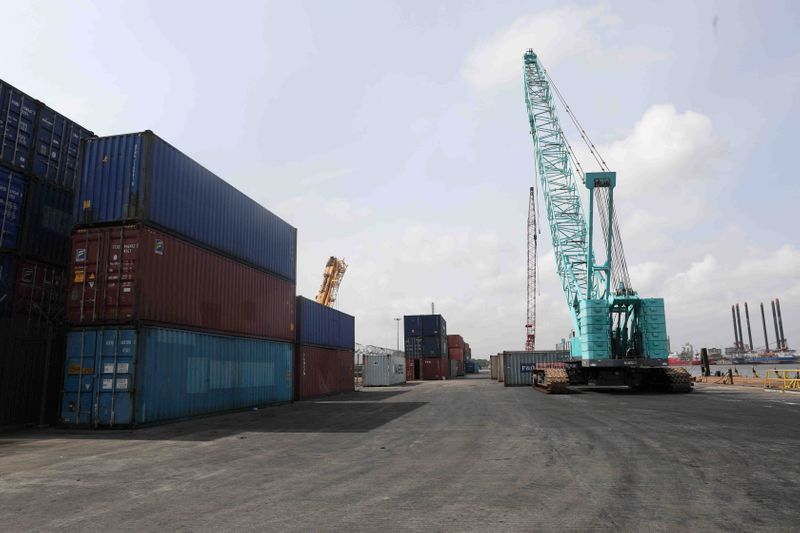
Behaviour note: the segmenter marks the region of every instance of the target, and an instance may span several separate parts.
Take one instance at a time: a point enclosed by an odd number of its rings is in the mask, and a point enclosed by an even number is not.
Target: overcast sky
[[[533,47],[619,179],[615,197],[634,288],[644,296],[664,296],[673,350],[688,340],[697,347],[732,345],[731,303],[749,301],[752,306],[780,296],[789,345],[800,345],[800,188],[796,174],[800,108],[800,5],[796,2],[469,2],[202,2],[25,2],[2,0],[6,49],[0,64],[0,76],[101,135],[151,129],[298,228],[298,293],[314,297],[328,255],[344,256],[350,265],[340,291],[339,308],[357,317],[357,342],[395,346],[395,316],[429,312],[432,301],[448,321],[449,331],[463,333],[476,357],[524,346],[526,292],[526,219],[529,187],[536,173],[522,90],[522,54]],[[548,232],[541,238],[538,349],[550,348],[572,328],[556,275]],[[763,346],[763,333],[754,323],[756,346]],[[567,129],[574,145],[580,139]]]

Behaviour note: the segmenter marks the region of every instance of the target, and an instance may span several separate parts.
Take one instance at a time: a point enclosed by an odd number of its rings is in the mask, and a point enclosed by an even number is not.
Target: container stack
[[[339,393],[354,391],[355,335],[355,317],[298,295],[297,300],[297,343],[295,355],[295,400],[304,400]],[[366,380],[367,360],[364,360],[364,376]]]
[[[152,133],[148,132],[87,139],[75,212],[77,224],[72,236],[68,286],[68,332],[61,416],[64,424],[112,427],[124,427],[292,400],[295,307],[296,229]]]
[[[452,334],[447,336],[448,342],[448,357],[451,362],[451,367],[455,362],[453,377],[458,376],[463,376],[465,373],[465,365],[467,349],[467,346],[462,336],[457,334]]]
[[[80,165],[81,141],[91,135],[89,131],[0,79],[0,426],[55,420],[64,344],[64,303],[66,272],[69,256],[73,201]]]
[[[414,379],[439,379],[448,378],[450,374],[450,368],[448,356],[446,322],[442,315],[434,314],[430,315],[410,315],[404,316],[405,352],[407,360],[407,365],[413,365],[414,371]]]

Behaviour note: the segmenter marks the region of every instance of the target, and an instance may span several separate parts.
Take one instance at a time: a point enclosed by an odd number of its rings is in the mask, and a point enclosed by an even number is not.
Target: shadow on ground
[[[427,402],[407,402],[353,401],[350,394],[317,401],[307,401],[275,406],[268,406],[260,409],[226,413],[187,420],[183,420],[132,429],[83,429],[61,428],[31,429],[0,435],[0,449],[5,445],[29,440],[72,439],[143,440],[210,441],[238,435],[242,438],[244,433],[364,433],[380,427],[427,404]]]

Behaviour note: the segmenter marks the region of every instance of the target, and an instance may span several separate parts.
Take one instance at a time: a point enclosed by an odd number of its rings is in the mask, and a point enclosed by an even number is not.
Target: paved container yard
[[[0,518],[3,531],[51,530],[251,530],[515,531],[547,530],[706,531],[797,531],[800,482],[800,396],[706,385],[689,395],[641,394],[587,391],[552,397],[524,387],[506,388],[483,375],[445,382],[417,383],[131,431],[34,430],[0,435]]]

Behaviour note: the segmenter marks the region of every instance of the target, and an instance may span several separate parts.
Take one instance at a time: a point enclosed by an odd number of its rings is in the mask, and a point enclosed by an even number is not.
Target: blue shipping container
[[[81,140],[90,137],[92,133],[28,95],[0,80],[0,143],[0,161],[19,169],[30,172],[36,177],[72,191],[77,183],[80,169]]]
[[[39,103],[31,97],[0,80],[0,133],[0,160],[8,164],[24,169],[28,168],[34,145],[34,129],[37,111]]]
[[[0,166],[0,249],[15,249],[18,245],[18,238],[23,221],[23,210],[27,189],[27,181],[18,173],[1,164]]]
[[[297,342],[302,345],[336,348],[340,348],[351,351],[355,349],[355,317],[332,308],[319,304],[314,301],[298,295],[296,308]]]
[[[32,165],[32,171],[35,176],[49,182],[73,191],[78,181],[80,169],[79,162],[81,140],[92,136],[90,132],[57,112],[45,106],[40,106],[37,122],[35,150]]]
[[[79,194],[76,198],[76,220],[78,224],[135,220],[150,223],[292,281],[296,279],[296,229],[149,131],[140,133],[90,139],[86,142]]]
[[[63,424],[99,427],[127,427],[224,411],[292,401],[292,376],[293,345],[288,343],[218,335],[182,330],[143,326],[138,329],[114,327],[73,330],[68,333],[61,418]]]
[[[29,187],[22,236],[19,246],[21,253],[41,261],[66,266],[69,262],[71,246],[71,232],[73,224],[73,201],[74,195],[69,191],[51,186],[44,182],[32,181]]]
[[[446,322],[442,315],[435,314],[433,315],[416,315],[404,316],[404,327],[405,337],[420,336],[447,335],[446,328]]]
[[[405,352],[407,357],[414,358],[419,358],[448,357],[447,338],[437,335],[435,336],[417,336],[405,337]]]

